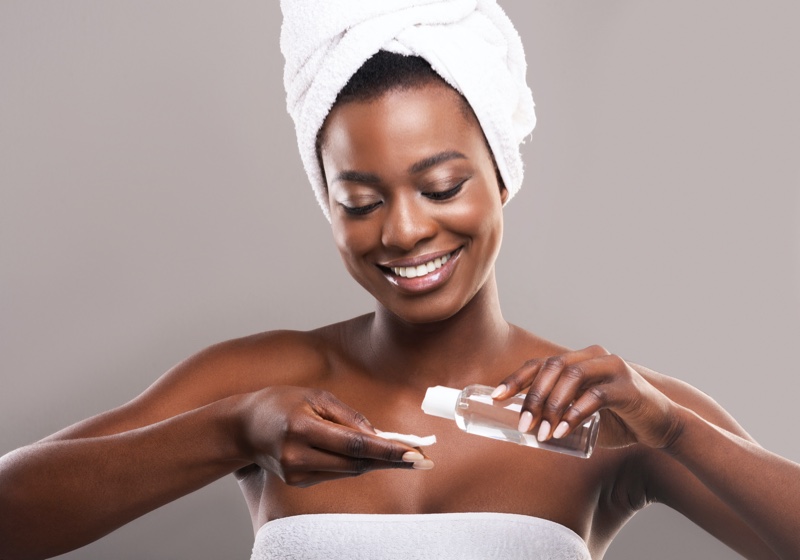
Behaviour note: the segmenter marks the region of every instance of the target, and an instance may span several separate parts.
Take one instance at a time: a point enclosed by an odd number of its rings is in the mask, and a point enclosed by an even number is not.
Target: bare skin
[[[336,106],[326,124],[323,160],[329,187],[334,238],[349,273],[376,298],[376,312],[313,331],[265,333],[216,345],[178,365],[132,402],[0,458],[0,558],[43,558],[86,544],[143,514],[232,472],[237,474],[256,529],[272,519],[307,513],[422,513],[476,511],[509,512],[545,518],[567,526],[584,538],[594,558],[601,558],[613,537],[634,512],[655,500],[669,504],[748,558],[800,558],[800,467],[759,447],[726,412],[698,390],[594,347],[572,352],[507,323],[501,314],[493,268],[502,237],[502,204],[506,196],[476,121],[464,115],[455,92],[436,82],[419,88],[389,92],[375,100]],[[602,412],[600,447],[589,461],[464,434],[450,421],[424,415],[419,407],[427,386],[461,387],[474,383],[501,386],[498,398],[528,391],[522,427],[549,437],[560,435],[599,408]],[[439,436],[437,445],[421,451],[376,437],[372,429]],[[393,272],[444,254],[452,255],[449,264],[421,278],[404,279]]]

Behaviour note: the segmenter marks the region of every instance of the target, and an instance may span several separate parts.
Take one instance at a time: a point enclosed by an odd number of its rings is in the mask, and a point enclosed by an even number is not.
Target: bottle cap
[[[424,413],[435,416],[451,419],[455,419],[455,411],[461,392],[460,390],[441,386],[427,388],[426,394],[421,406]]]

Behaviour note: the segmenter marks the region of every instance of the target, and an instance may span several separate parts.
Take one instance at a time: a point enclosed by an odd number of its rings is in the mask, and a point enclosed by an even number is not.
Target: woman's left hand
[[[499,401],[528,389],[520,418],[520,431],[527,432],[536,427],[538,441],[563,437],[597,411],[601,413],[601,428],[597,443],[604,447],[620,447],[638,442],[654,448],[667,448],[681,432],[679,406],[646,380],[632,364],[598,346],[591,346],[584,349],[542,359],[532,359],[500,383],[493,396]]]

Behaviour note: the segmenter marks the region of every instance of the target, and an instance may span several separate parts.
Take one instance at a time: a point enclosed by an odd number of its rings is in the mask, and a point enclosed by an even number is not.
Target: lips
[[[433,254],[412,259],[406,259],[402,261],[395,261],[379,267],[389,282],[398,287],[403,291],[410,293],[415,293],[427,291],[434,289],[444,282],[451,276],[460,254],[460,247],[456,250],[446,253]]]

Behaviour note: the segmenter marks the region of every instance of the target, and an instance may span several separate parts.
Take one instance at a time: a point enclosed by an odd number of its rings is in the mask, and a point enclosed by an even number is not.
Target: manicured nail
[[[424,460],[424,456],[420,453],[415,451],[407,451],[402,457],[403,462],[410,462],[415,463]]]
[[[523,433],[527,432],[531,428],[533,421],[533,417],[531,411],[526,411],[521,414],[518,426],[518,431]]]
[[[424,459],[420,461],[414,462],[413,469],[420,470],[429,470],[433,468],[434,464],[432,460],[428,459]]]
[[[559,439],[565,435],[569,428],[569,424],[565,421],[561,421],[558,425],[553,433],[553,439]]]
[[[495,388],[491,395],[491,398],[494,399],[498,398],[499,396],[507,391],[507,387],[505,384],[501,384]]]
[[[537,440],[540,442],[544,442],[549,435],[551,427],[549,422],[547,420],[543,420],[540,425],[540,427],[537,436]]]

